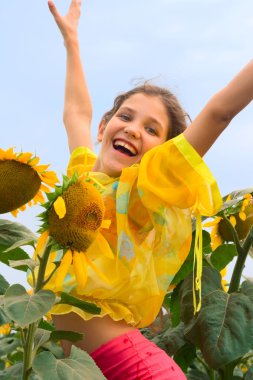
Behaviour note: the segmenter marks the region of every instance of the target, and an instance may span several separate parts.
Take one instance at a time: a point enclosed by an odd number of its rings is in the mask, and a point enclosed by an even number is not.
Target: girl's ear
[[[104,119],[105,118],[102,118],[99,124],[97,137],[97,141],[100,142],[102,141],[103,136],[106,125]]]

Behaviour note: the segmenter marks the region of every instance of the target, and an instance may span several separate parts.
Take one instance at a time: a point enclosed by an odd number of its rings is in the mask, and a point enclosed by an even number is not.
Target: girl
[[[111,220],[110,228],[102,232],[109,248],[118,259],[114,261],[102,254],[93,251],[96,265],[110,279],[110,283],[104,281],[90,270],[85,291],[79,294],[75,286],[70,291],[74,295],[97,304],[101,309],[101,315],[95,316],[68,305],[57,305],[52,311],[56,328],[63,330],[73,330],[84,333],[85,338],[76,345],[89,353],[108,379],[122,380],[153,379],[167,380],[186,379],[179,367],[161,350],[142,336],[138,328],[148,326],[155,319],[171,281],[187,256],[191,242],[191,215],[193,210],[197,217],[216,213],[221,205],[221,198],[215,180],[201,158],[207,151],[236,114],[253,99],[253,60],[222,90],[214,96],[186,130],[184,114],[175,96],[165,89],[150,85],[140,86],[117,97],[111,110],[105,113],[98,128],[98,140],[102,143],[98,158],[92,151],[91,130],[92,106],[80,59],[77,29],[82,1],[72,0],[67,16],[63,17],[59,14],[53,2],[49,1],[49,8],[63,36],[67,54],[66,88],[64,110],[64,122],[67,132],[71,156],[69,167],[69,175],[76,169],[82,172],[92,171],[92,176],[104,185],[105,218]],[[63,344],[65,355],[69,354],[71,344],[65,340]],[[200,289],[199,277],[195,288]]]

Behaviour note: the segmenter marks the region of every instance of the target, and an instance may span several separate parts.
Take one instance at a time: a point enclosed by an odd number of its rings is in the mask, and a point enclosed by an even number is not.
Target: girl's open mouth
[[[128,156],[133,157],[137,155],[138,153],[136,149],[131,145],[126,142],[125,142],[121,140],[116,140],[113,142],[113,146],[115,150],[119,151],[124,154]]]

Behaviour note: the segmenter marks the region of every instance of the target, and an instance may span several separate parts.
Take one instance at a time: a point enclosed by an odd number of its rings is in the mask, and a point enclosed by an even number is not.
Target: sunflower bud
[[[54,172],[47,172],[46,170],[49,165],[43,165],[37,166],[39,159],[38,157],[32,157],[32,153],[15,153],[12,148],[5,151],[0,148],[0,213],[12,212],[15,217],[18,211],[17,209],[24,210],[27,203],[30,205],[35,204],[38,202],[44,202],[42,191],[50,191],[46,184],[52,187],[58,180]],[[48,176],[44,180],[44,176]]]
[[[252,227],[253,225],[253,205],[251,204],[244,208],[243,214],[243,218],[240,211],[232,216],[235,218],[235,222],[236,222],[234,227],[237,232],[239,239],[241,240],[245,239],[248,233]],[[224,219],[222,219],[219,223],[218,228],[218,232],[221,237],[224,241],[233,241],[233,237],[231,231],[229,227]]]

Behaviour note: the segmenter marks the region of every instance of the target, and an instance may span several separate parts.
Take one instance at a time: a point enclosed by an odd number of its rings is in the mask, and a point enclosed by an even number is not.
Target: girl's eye
[[[129,115],[125,114],[119,114],[118,116],[121,120],[126,121],[130,121],[130,119],[131,119]]]
[[[146,127],[146,131],[150,134],[153,135],[157,135],[157,132],[155,128],[151,127]]]

